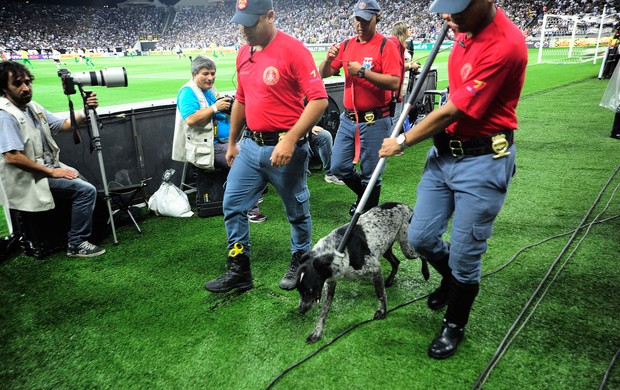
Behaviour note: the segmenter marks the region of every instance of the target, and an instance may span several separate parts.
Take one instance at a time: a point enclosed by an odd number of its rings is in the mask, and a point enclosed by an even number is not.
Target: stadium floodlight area
[[[601,46],[601,38],[602,34],[612,35],[612,27],[604,27],[608,25],[613,25],[613,21],[610,15],[606,17],[604,8],[602,15],[567,15],[545,14],[540,32],[538,63],[552,63],[565,64],[586,62],[591,61],[596,64],[597,59],[604,57],[606,45]]]

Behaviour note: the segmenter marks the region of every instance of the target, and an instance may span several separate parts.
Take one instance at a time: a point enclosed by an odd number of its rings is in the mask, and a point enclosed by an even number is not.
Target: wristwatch
[[[406,139],[405,135],[406,134],[402,133],[396,138],[396,143],[400,146],[401,150],[403,150],[408,147],[410,146],[405,143]]]
[[[366,68],[362,67],[357,73],[357,76],[360,78],[364,78],[365,76],[365,72]]]

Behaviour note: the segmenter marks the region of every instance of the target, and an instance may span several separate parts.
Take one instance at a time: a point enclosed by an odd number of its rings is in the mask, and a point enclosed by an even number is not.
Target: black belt
[[[440,154],[448,154],[455,157],[470,156],[476,156],[495,153],[494,158],[502,157],[509,154],[508,149],[513,143],[513,139],[514,132],[511,130],[507,130],[492,135],[473,138],[466,141],[461,140],[458,136],[454,136],[448,135],[445,131],[438,134],[433,137],[434,144]]]
[[[243,132],[244,137],[248,138],[254,141],[257,145],[262,146],[273,146],[277,145],[280,140],[286,135],[287,131],[265,132],[261,132],[253,131],[248,129]],[[297,142],[297,146],[301,146],[307,142],[307,134]]]
[[[361,123],[374,123],[374,120],[383,118],[390,115],[390,110],[388,106],[381,108],[377,108],[366,111],[357,111],[357,117],[356,116],[356,112],[346,109],[344,111],[345,114],[351,121]]]

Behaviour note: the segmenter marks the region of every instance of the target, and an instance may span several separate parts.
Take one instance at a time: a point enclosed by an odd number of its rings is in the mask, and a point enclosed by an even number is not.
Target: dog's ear
[[[365,257],[370,254],[367,241],[366,236],[362,228],[356,225],[353,230],[349,240],[347,244],[347,250],[349,257],[349,262],[352,267],[356,270],[361,270],[365,262]]]
[[[331,265],[333,261],[333,255],[321,255],[314,260],[312,264],[315,269],[322,279],[327,279],[332,276],[333,272],[332,273]]]

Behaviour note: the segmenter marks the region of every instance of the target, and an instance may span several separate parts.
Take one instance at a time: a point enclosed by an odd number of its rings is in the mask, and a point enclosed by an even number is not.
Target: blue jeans
[[[408,233],[409,242],[418,253],[432,261],[441,259],[449,253],[449,263],[453,276],[462,283],[478,283],[481,277],[482,255],[487,251],[487,240],[491,237],[494,221],[504,203],[515,165],[516,148],[514,144],[508,149],[510,155],[494,160],[492,154],[455,158],[450,155],[440,155],[434,146],[428,152],[424,171],[417,189],[417,197],[412,220]],[[447,231],[448,219],[453,215],[450,246],[441,237]]]
[[[228,142],[216,142],[214,145],[214,166],[218,167],[227,171],[230,169],[227,162],[226,158],[226,154],[228,150]],[[248,211],[248,215],[255,215],[260,214],[260,209],[258,203],[255,203]]]
[[[331,168],[334,175],[341,179],[349,179],[361,174],[361,182],[365,185],[368,183],[379,161],[378,153],[385,138],[389,137],[393,119],[389,116],[375,120],[374,124],[361,123],[357,124],[349,119],[349,117],[343,112],[340,116],[340,125],[336,137],[332,153]],[[357,172],[353,163],[355,152],[355,142],[356,126],[360,126],[360,157],[359,162],[361,173]],[[376,184],[381,184],[380,177]]]
[[[325,174],[330,176],[333,175],[331,167],[331,158],[332,154],[333,142],[332,136],[330,132],[326,130],[324,130],[319,133],[315,135],[314,133],[311,135],[310,142],[311,155],[318,155],[322,163]]]
[[[71,225],[68,234],[68,246],[77,246],[90,237],[92,230],[92,224],[93,216],[97,195],[97,190],[93,185],[81,179],[48,178],[49,187],[53,195],[59,198],[71,201]]]
[[[310,194],[307,186],[306,177],[309,155],[309,147],[307,143],[296,147],[289,164],[282,167],[275,167],[271,165],[270,157],[275,146],[259,146],[249,138],[243,138],[238,144],[239,152],[229,172],[223,202],[224,220],[228,238],[228,249],[232,248],[235,243],[243,244],[245,254],[250,256],[250,249],[249,224],[246,212],[256,203],[268,182],[273,185],[283,202],[288,220],[291,225],[291,236],[290,241],[292,254],[299,251],[307,252],[311,245],[312,224],[309,207],[309,200]]]

